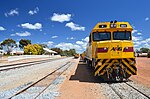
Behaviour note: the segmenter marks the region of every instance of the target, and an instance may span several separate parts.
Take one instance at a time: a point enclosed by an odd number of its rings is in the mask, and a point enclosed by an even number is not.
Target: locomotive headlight
[[[111,25],[110,23],[110,28],[116,28],[118,26],[114,23],[112,23]]]
[[[128,50],[128,47],[125,47],[126,50]]]
[[[105,46],[104,50],[108,50],[107,46],[106,48]]]

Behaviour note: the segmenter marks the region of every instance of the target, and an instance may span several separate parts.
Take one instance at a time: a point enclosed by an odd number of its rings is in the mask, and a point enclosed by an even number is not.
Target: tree
[[[37,55],[42,55],[44,51],[42,46],[38,44],[35,44],[33,45],[34,47],[37,51]]]
[[[1,43],[2,48],[6,47],[7,54],[11,54],[9,53],[11,52],[13,48],[17,46],[16,43],[17,42],[12,39],[7,39],[5,40]]]
[[[68,50],[64,50],[63,52],[65,56],[70,56],[69,53],[69,51]]]
[[[63,49],[57,48],[51,48],[51,50],[55,51],[59,54],[61,55],[63,51],[61,50]]]
[[[2,50],[3,49],[1,43],[0,46],[0,50]]]
[[[65,50],[63,50],[59,48],[51,48],[51,50],[55,51],[62,56],[75,56],[73,55],[77,54],[75,49]]]
[[[21,39],[19,42],[19,46],[22,50],[24,47],[24,46],[28,46],[26,45],[31,44],[31,40],[25,39]]]
[[[49,47],[45,44],[38,44],[44,48],[48,48]]]
[[[25,54],[29,54],[30,56],[30,54],[35,55],[39,55],[43,54],[43,48],[38,44],[29,44],[26,46],[24,46],[24,52]]]
[[[75,49],[70,49],[69,52],[70,55],[73,56],[76,54],[77,54]]]
[[[147,53],[149,49],[150,48],[142,48],[139,50],[143,53]]]

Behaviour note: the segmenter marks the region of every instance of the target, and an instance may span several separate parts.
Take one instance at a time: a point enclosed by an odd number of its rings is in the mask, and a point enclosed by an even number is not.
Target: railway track
[[[19,68],[26,67],[38,64],[40,64],[52,61],[56,60],[58,59],[45,59],[47,60],[35,61],[23,63],[12,64],[8,65],[4,65],[0,66],[0,71],[6,71],[7,70]]]
[[[146,98],[150,99],[150,96],[147,95],[143,92],[136,88],[130,84],[126,82],[124,83],[129,86],[135,90],[139,93],[146,97]]]
[[[145,93],[141,91],[137,88],[130,84],[130,82],[124,82],[120,83],[117,83],[109,84],[109,86],[115,93],[120,99],[129,99],[127,98],[136,99],[150,99],[150,96]]]
[[[17,95],[18,96],[25,93],[25,92],[28,93],[28,90],[35,88],[39,85],[41,84],[39,83],[43,83],[47,85],[43,87],[41,87],[43,88],[39,90],[39,88],[36,92],[36,95],[33,96],[35,97],[31,96],[32,97],[35,99],[39,96],[52,84],[53,84],[54,81],[62,74],[71,66],[73,62],[69,62],[71,61],[68,62],[62,66],[59,67],[50,73],[46,75],[40,79],[33,83],[27,86],[26,88],[22,89],[19,91],[15,93],[11,96],[8,98],[11,99],[17,97],[18,99]],[[48,80],[48,83],[44,82]],[[26,95],[21,95],[24,96]],[[28,97],[30,97],[29,95]]]

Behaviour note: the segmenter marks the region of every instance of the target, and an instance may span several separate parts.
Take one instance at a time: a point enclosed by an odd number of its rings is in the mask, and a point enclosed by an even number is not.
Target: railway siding
[[[0,98],[4,98],[3,99],[7,98],[11,96],[16,92],[23,88],[27,87],[28,86],[32,83],[39,79],[45,75],[51,72],[57,68],[61,66],[67,62],[73,59],[71,58],[64,58],[66,59],[61,59],[53,61],[54,62],[49,62],[41,64],[38,64],[34,66],[24,68],[16,69],[8,71],[2,72],[1,71],[0,76],[2,76],[2,78],[0,78],[0,83],[1,81],[0,88]]]

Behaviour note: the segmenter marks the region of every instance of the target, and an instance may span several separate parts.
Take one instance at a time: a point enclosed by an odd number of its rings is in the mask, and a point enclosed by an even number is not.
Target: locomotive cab
[[[116,22],[106,22],[98,23],[94,28],[90,34],[89,39],[89,43],[87,46],[86,53],[86,57],[88,61],[88,65],[89,63],[93,68],[94,66],[94,75],[103,77],[106,80],[120,80],[129,78],[132,75],[136,75],[135,59],[134,54],[132,38],[132,28],[129,24],[128,22],[118,22],[114,21]]]

